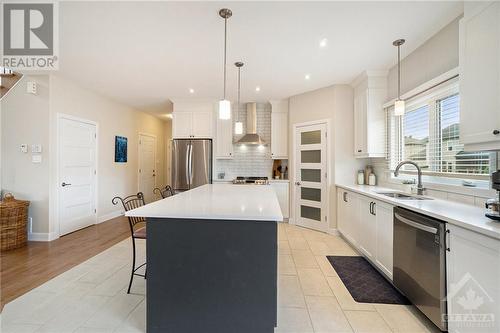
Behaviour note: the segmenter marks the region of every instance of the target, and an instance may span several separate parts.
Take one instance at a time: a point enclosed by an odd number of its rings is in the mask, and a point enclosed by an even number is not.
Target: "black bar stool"
[[[174,195],[174,192],[171,186],[167,185],[163,188],[156,188],[152,191],[155,193],[159,194],[163,199]]]
[[[135,239],[147,239],[146,226],[146,219],[143,217],[128,217],[131,234],[133,249],[133,259],[132,270],[129,284],[127,292],[129,295],[134,275],[139,276],[146,278],[147,270],[144,275],[135,272],[146,264],[146,262],[135,268],[136,256],[136,248]],[[117,196],[112,199],[112,203],[115,205],[121,202],[125,210],[128,211],[145,205],[144,195],[141,191],[135,195],[131,195],[123,198]]]

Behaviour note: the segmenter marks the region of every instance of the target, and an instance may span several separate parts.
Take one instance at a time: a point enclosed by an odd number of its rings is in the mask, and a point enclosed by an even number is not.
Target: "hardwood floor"
[[[130,231],[127,219],[123,216],[71,233],[51,242],[29,242],[26,247],[14,250],[2,252],[0,256],[0,312],[5,304],[36,287],[105,250],[130,236]]]

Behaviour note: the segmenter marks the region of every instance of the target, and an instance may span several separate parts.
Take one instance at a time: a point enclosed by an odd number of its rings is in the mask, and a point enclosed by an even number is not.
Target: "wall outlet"
[[[42,155],[32,155],[32,163],[42,163]]]
[[[20,152],[25,153],[29,152],[28,151],[28,145],[26,144],[21,144],[20,147]]]

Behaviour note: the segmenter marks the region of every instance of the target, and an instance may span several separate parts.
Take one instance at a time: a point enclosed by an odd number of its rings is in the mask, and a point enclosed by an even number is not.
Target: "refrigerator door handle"
[[[193,160],[192,156],[193,150],[193,146],[191,141],[190,144],[188,146],[188,179],[189,189],[191,189],[191,187],[193,180],[193,167],[192,169]]]

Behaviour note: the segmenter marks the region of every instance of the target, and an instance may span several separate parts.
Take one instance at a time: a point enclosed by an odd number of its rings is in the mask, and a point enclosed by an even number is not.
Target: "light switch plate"
[[[26,144],[21,144],[20,147],[20,151],[23,153],[27,153],[28,151],[28,145]]]
[[[27,93],[32,94],[37,94],[37,83],[33,81],[28,81],[27,84]]]
[[[41,153],[42,151],[42,145],[38,144],[33,144],[31,148],[31,152],[34,153]]]
[[[32,163],[41,163],[42,161],[42,155],[32,155]]]

